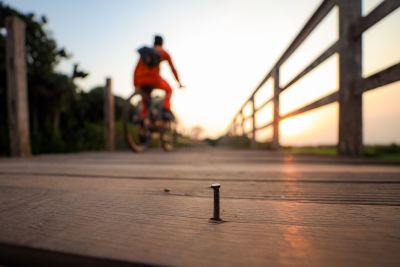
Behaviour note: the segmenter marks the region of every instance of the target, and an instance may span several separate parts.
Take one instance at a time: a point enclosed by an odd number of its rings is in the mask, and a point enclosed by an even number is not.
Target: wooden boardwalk
[[[41,266],[124,266],[144,265],[189,266],[400,266],[400,166],[373,164],[361,161],[309,156],[296,157],[261,151],[242,151],[215,149],[201,149],[193,151],[183,150],[168,154],[157,150],[138,155],[129,152],[39,156],[28,159],[0,159],[0,265]],[[208,220],[212,215],[212,191],[208,188],[212,182],[221,182],[221,216],[227,222],[212,225]]]

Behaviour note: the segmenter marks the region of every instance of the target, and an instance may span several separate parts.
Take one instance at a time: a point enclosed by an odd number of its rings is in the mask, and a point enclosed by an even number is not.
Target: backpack
[[[144,62],[147,66],[151,67],[155,67],[156,66],[160,63],[161,59],[161,57],[159,53],[155,48],[151,48],[146,46],[144,46],[137,50],[140,55],[140,57]]]

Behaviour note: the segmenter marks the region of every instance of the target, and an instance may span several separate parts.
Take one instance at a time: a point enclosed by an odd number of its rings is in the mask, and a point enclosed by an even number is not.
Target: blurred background
[[[226,133],[228,126],[234,115],[282,54],[322,1],[318,0],[279,1],[265,0],[234,1],[222,0],[204,0],[200,1],[162,0],[139,1],[133,0],[63,1],[41,0],[7,0],[0,2],[1,16],[1,41],[4,46],[4,18],[7,13],[16,12],[26,16],[31,23],[27,37],[32,54],[28,57],[29,75],[29,99],[31,107],[32,148],[34,153],[59,152],[99,149],[98,143],[102,143],[102,93],[106,77],[112,77],[114,93],[117,97],[117,129],[122,99],[133,93],[132,74],[140,55],[135,50],[145,44],[151,46],[154,34],[161,34],[165,39],[164,47],[171,55],[185,88],[174,90],[172,101],[173,109],[179,120],[181,132],[199,139],[208,138],[214,139]],[[364,144],[388,144],[400,142],[400,107],[397,103],[400,98],[400,82],[364,94]],[[281,145],[288,146],[336,145],[337,141],[338,123],[338,105],[334,103],[311,112],[285,120],[281,124]],[[396,10],[363,35],[363,77],[368,76],[400,61],[400,10]],[[333,56],[282,94],[280,112],[286,113],[337,90],[338,56]],[[338,38],[338,11],[335,7],[328,16],[281,68],[281,84],[286,83]],[[4,126],[5,106],[5,69],[2,65],[0,90],[1,122],[0,145],[2,154],[8,153],[7,131]],[[257,116],[257,124],[261,126],[272,119],[272,105],[267,105]],[[363,0],[363,15],[367,14],[382,1],[376,0]],[[272,95],[272,83],[267,82],[257,94],[260,99]],[[163,65],[161,74],[176,88],[176,84],[168,66]],[[257,141],[262,142],[271,139],[272,131],[267,129],[257,134]],[[118,143],[123,147],[122,136]],[[5,47],[0,47],[2,55]]]

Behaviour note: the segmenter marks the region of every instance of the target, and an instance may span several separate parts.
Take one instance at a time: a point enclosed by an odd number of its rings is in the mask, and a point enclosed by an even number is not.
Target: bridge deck
[[[294,157],[259,151],[198,150],[194,151],[179,151],[170,154],[154,151],[139,155],[131,153],[86,153],[71,155],[41,156],[23,160],[0,159],[0,264],[41,265],[61,266],[61,262],[77,266],[102,264],[102,266],[127,266],[134,264],[180,266],[400,266],[400,166],[366,164],[361,161],[340,160],[327,157]],[[213,182],[221,182],[221,216],[227,222],[220,224],[210,224],[208,220],[212,215],[212,192],[208,187]]]

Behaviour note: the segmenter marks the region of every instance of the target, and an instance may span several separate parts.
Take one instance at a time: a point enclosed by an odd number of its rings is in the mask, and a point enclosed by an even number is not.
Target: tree
[[[27,60],[28,82],[28,96],[30,117],[32,149],[34,153],[64,151],[63,147],[65,143],[60,132],[61,117],[63,112],[69,112],[75,96],[77,87],[74,83],[74,79],[87,77],[87,73],[78,69],[78,65],[76,63],[72,75],[68,75],[56,72],[55,68],[60,61],[70,57],[65,48],[59,48],[56,42],[53,38],[50,32],[46,30],[48,19],[44,16],[38,18],[33,14],[29,14],[25,15],[10,7],[0,2],[0,28],[5,28],[5,18],[9,16],[18,16],[26,23],[26,44]],[[0,127],[0,153],[8,153],[8,141],[6,97],[6,77],[5,54],[5,35],[1,33],[0,38]]]

